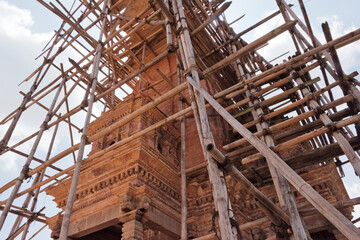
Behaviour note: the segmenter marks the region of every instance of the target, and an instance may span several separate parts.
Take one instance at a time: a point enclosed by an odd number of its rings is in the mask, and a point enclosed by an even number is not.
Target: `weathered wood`
[[[310,132],[297,137],[280,144],[276,145],[273,150],[276,151],[281,151],[286,149],[299,143],[309,140],[313,138],[329,132],[330,132],[329,128],[327,127],[321,127],[323,128],[316,129]],[[339,128],[341,128],[350,124],[352,124],[360,120],[360,114],[353,116],[345,120],[340,121],[335,124],[334,123],[334,127]],[[244,164],[263,158],[263,157],[262,153],[258,153],[251,156],[242,159],[242,163]],[[351,151],[355,151],[351,148],[351,145],[350,145],[347,140],[347,144],[350,146]]]
[[[360,230],[358,229],[343,215],[324,199],[292,169],[275,153],[263,142],[254,135],[235,119],[202,88],[195,83],[190,77],[188,80],[205,98],[221,116],[245,138],[265,157],[271,162],[295,188],[301,194],[326,218],[345,236],[351,239],[356,239],[360,237]]]
[[[27,218],[31,218],[33,216],[27,212],[25,212],[23,211],[10,209],[9,212],[13,214]],[[46,223],[46,219],[41,218],[39,217],[35,217],[34,220],[42,223]],[[0,206],[0,210],[3,211],[5,207],[4,206]]]
[[[75,198],[77,184],[80,174],[83,157],[84,149],[87,144],[87,138],[88,128],[90,121],[93,106],[95,99],[95,93],[97,85],[97,80],[98,76],[101,57],[103,49],[102,44],[98,44],[94,58],[92,70],[90,76],[91,82],[91,86],[88,105],[88,111],[84,123],[84,127],[82,132],[80,144],[78,153],[71,184],[67,200],[63,217],[59,239],[62,240],[67,240],[69,226],[70,222],[70,218]],[[104,0],[102,12],[105,16],[103,19],[101,28],[99,36],[99,42],[101,42],[104,32],[108,11],[109,11],[108,6],[109,0]]]
[[[247,45],[231,55],[225,59],[224,59],[220,61],[203,71],[203,74],[206,75],[210,74],[226,66],[236,59],[247,53],[252,50],[253,50],[262,45],[271,39],[279,35],[285,31],[292,28],[296,23],[296,21],[294,21],[285,24],[279,27],[258,39]]]
[[[47,124],[51,119],[55,112],[54,111],[55,105],[58,98],[61,90],[64,84],[65,84],[66,78],[63,78],[63,79],[54,97],[50,107],[49,108],[48,112],[41,126],[30,152],[26,161],[19,176],[16,180],[16,182],[7,202],[1,215],[0,220],[0,229],[1,229],[4,223],[11,206],[14,200],[16,195],[20,188],[23,180],[28,177],[29,167],[32,160],[39,144],[43,134],[47,128]]]
[[[174,17],[170,11],[169,12],[169,7],[162,1],[164,0],[155,0],[156,4],[157,3],[165,17],[167,18],[169,22],[174,22]]]
[[[360,29],[353,31],[345,35],[318,47],[310,50],[299,56],[297,56],[283,63],[264,72],[241,83],[236,84],[232,86],[227,89],[220,92],[214,95],[216,96],[213,97],[217,98],[229,93],[246,85],[262,78],[269,75],[286,68],[287,67],[300,62],[301,61],[303,61],[302,65],[309,61],[313,58],[308,58],[330,47],[335,46],[346,41],[349,43],[356,41],[358,36],[360,36]],[[275,74],[275,76],[279,75],[280,73],[279,74]]]
[[[311,35],[308,28],[306,26],[301,20],[288,5],[285,0],[279,0],[286,10],[294,19],[298,21],[298,24],[302,29],[308,36],[312,36]],[[327,58],[331,65],[333,65],[332,61],[328,52],[326,51],[321,51],[321,55],[322,54]],[[315,37],[314,38],[314,39],[317,45],[320,46],[321,46],[321,44],[319,40]]]
[[[231,2],[226,2],[217,10],[199,26],[191,32],[191,35],[192,37],[196,35],[203,29],[213,21],[220,15],[230,6]]]
[[[262,205],[271,211],[277,216],[281,218],[282,220],[288,224],[290,224],[290,220],[286,213],[284,212],[271,201],[260,191],[233,165],[226,158],[214,145],[210,143],[206,147],[207,150],[216,161],[223,166],[232,177],[238,181],[250,192],[255,196]],[[275,219],[273,219],[276,224],[280,223]]]
[[[228,240],[232,240],[238,233],[233,233],[230,221],[229,212],[229,201],[227,195],[225,182],[221,178],[221,174],[215,162],[206,151],[204,143],[210,142],[214,142],[214,140],[210,128],[206,111],[204,98],[195,90],[194,95],[193,109],[195,118],[198,112],[197,128],[202,146],[205,158],[207,162],[209,178],[212,185],[214,202],[219,215],[219,225],[222,238]],[[186,19],[181,0],[176,0],[177,8],[173,3],[175,15],[178,13],[176,20],[178,21],[178,25],[182,27],[185,31],[180,32],[179,40],[183,54],[186,57],[182,59],[185,70],[191,73],[197,83],[200,84],[200,80],[196,65],[194,52]],[[192,94],[192,88],[189,84],[189,90]]]
[[[360,175],[360,160],[359,158],[346,139],[341,132],[337,131],[335,128],[332,134],[334,136],[348,158],[357,174]],[[329,127],[330,129],[333,124],[334,124],[331,120],[326,113],[321,113],[319,117],[324,124],[324,125]],[[312,109],[316,109],[320,107],[320,105],[314,100],[310,100],[310,105]],[[311,95],[311,94],[308,89],[304,88],[301,90],[304,95],[304,96]],[[305,83],[299,78],[298,78],[294,81],[296,81],[298,85]],[[336,124],[337,127],[340,124]]]
[[[181,180],[181,240],[185,240],[188,239],[187,222],[187,194],[186,185],[187,187],[186,180],[186,119],[184,115],[180,117],[180,121],[181,141],[180,172]],[[177,60],[177,67],[178,85],[180,85],[183,81],[180,66],[180,62],[178,58]],[[182,100],[183,99],[179,99],[179,110],[182,111],[184,110],[184,104]]]

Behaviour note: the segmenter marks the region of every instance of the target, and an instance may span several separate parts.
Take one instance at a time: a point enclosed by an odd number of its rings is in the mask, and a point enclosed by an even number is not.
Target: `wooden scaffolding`
[[[178,208],[173,218],[180,223],[165,237],[154,238],[144,236],[146,212],[152,206],[147,197],[142,197],[137,208],[128,195],[118,195],[123,199],[121,225],[117,225],[120,239],[266,239],[317,239],[304,216],[321,214],[337,238],[360,239],[360,231],[351,220],[351,207],[360,203],[360,198],[349,199],[338,174],[344,164],[349,164],[360,176],[360,95],[356,72],[347,74],[343,70],[336,50],[360,39],[360,28],[334,40],[326,22],[322,26],[327,43],[320,43],[313,32],[303,1],[298,0],[303,15],[299,18],[285,0],[276,0],[279,10],[238,34],[227,23],[224,13],[232,4],[223,0],[78,0],[68,9],[59,1],[52,3],[37,1],[62,20],[62,24],[42,53],[43,63],[24,81],[32,84],[19,107],[0,122],[9,126],[0,143],[0,154],[17,154],[26,160],[20,174],[0,188],[2,194],[0,225],[1,231],[9,231],[7,239],[27,239],[29,225],[35,221],[45,224],[39,231],[51,223],[49,216],[35,210],[39,194],[59,194],[58,185],[65,184],[68,189],[62,208],[58,235],[52,235],[56,239],[96,239],[69,233],[72,222],[70,217],[77,201],[88,194],[79,191],[78,182],[84,185],[81,175],[87,168],[105,164],[103,157],[132,146],[137,139],[153,134],[155,155],[165,151],[159,139],[170,132],[169,138],[176,136],[179,146],[167,149],[169,156],[176,155],[168,173],[175,172],[179,183],[157,186],[171,193],[171,199]],[[188,193],[192,179],[204,172],[210,184],[209,193],[214,212],[204,220],[212,223],[212,233],[205,235],[203,230],[188,229],[191,220],[196,226],[196,204],[191,204],[206,195]],[[47,112],[39,130],[18,142],[9,144],[23,112],[32,110],[32,106],[39,106]],[[277,64],[265,59],[257,50],[267,47],[267,43],[282,34],[290,34],[295,50],[294,54],[279,57]],[[284,23],[249,44],[242,36],[277,16],[282,16]],[[325,194],[311,183],[323,173],[333,169],[334,186],[322,186],[338,194],[336,198]],[[46,156],[42,158],[35,156],[43,136],[48,131],[53,133]],[[247,196],[252,196],[257,214],[247,216],[237,204],[244,201]],[[250,238],[245,233],[266,223],[273,232]],[[72,144],[55,154],[52,149],[55,141],[67,142]],[[114,134],[132,123],[140,127],[130,134]],[[11,229],[5,229],[4,224],[9,213],[18,215]],[[106,174],[99,173],[101,184],[114,184],[122,178],[105,181]],[[57,132],[59,127],[66,127],[70,137],[64,140]],[[102,124],[100,119],[106,119],[115,112],[120,116],[110,123]],[[29,153],[18,150],[25,143],[32,143]],[[60,56],[79,56],[62,63],[58,61]],[[199,142],[199,149],[191,150],[193,141]],[[18,198],[23,202],[21,208],[13,203]],[[192,128],[199,138],[187,135]],[[93,108],[102,109],[101,115],[94,114]],[[266,192],[267,186],[274,187],[275,193]],[[231,190],[230,180],[240,186]],[[145,175],[139,166],[134,172]],[[240,193],[231,192],[241,188],[245,191]],[[85,148],[92,145],[90,154]],[[192,151],[202,157],[191,156]]]

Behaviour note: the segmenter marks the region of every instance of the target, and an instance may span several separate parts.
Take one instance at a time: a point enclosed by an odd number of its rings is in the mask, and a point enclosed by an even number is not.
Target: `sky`
[[[35,0],[0,0],[0,103],[0,119],[2,119],[13,110],[19,106],[22,99],[21,91],[26,93],[30,87],[29,83],[19,84],[41,64],[42,59],[34,60],[39,54],[58,28],[61,21]],[[329,22],[334,38],[360,27],[360,16],[357,11],[360,7],[360,1],[356,0],[339,1],[335,0],[304,0],[316,36],[324,43],[324,39],[321,29],[321,24],[325,20]],[[225,13],[229,23],[245,13],[245,17],[232,25],[236,32],[240,32],[278,9],[275,0],[233,0],[231,5]],[[16,142],[37,130],[41,122],[36,115],[44,115],[45,111],[35,106],[35,114],[25,113],[11,141]],[[18,175],[24,160],[15,155],[7,155],[6,157],[0,156],[0,186]],[[360,43],[356,42],[340,50],[339,54],[342,61],[344,70],[349,73],[360,70]],[[272,46],[259,51],[266,59],[271,59],[288,50],[287,44],[291,41],[288,34],[284,34],[268,43]],[[282,18],[279,16],[244,36],[246,42],[251,42],[264,34],[282,24]],[[353,173],[350,166],[346,165],[345,169],[347,177],[343,179],[350,196],[355,197],[360,196],[360,180]],[[55,205],[49,196],[42,198],[39,205],[47,204],[46,212],[50,217],[56,213]],[[47,150],[47,144],[51,137],[51,133],[47,133],[39,148],[39,157],[42,157]],[[48,239],[49,231],[45,230],[34,239]],[[297,0],[288,2],[294,4],[293,9],[301,16]],[[34,223],[29,231],[33,233],[43,225]],[[24,151],[29,151],[32,144],[28,143],[20,148]],[[61,150],[59,142],[55,142],[54,153]],[[0,136],[2,137],[7,126],[0,126]],[[68,6],[74,1],[71,0],[61,1]],[[0,239],[5,239],[6,234],[0,232]],[[356,215],[360,217],[360,208],[357,207]],[[66,61],[65,57],[59,60]],[[50,74],[48,78],[55,76]],[[0,196],[1,201],[4,195]],[[4,227],[9,228],[9,224]]]

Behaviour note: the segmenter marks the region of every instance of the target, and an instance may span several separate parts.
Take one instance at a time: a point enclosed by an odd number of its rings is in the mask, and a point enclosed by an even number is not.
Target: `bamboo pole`
[[[285,223],[290,224],[289,218],[285,212],[278,207],[271,201],[260,191],[237,169],[214,145],[210,143],[206,147],[207,150],[216,161],[223,166],[230,175],[244,186],[246,190],[253,194],[263,207],[265,207],[285,222]],[[277,219],[273,219],[274,222],[280,225],[279,221]]]
[[[19,176],[17,179],[14,187],[5,206],[0,218],[0,231],[4,223],[8,213],[18,191],[19,190],[23,180],[28,177],[29,167],[32,160],[39,144],[43,134],[47,127],[48,122],[49,122],[54,114],[55,114],[54,109],[57,100],[60,93],[61,89],[65,83],[66,78],[64,78],[61,83],[55,95],[48,112],[42,124],[35,140],[32,148]]]
[[[147,128],[119,141],[108,147],[98,152],[97,152],[90,156],[86,159],[84,159],[84,163],[91,160],[101,156],[137,138],[142,136],[147,133],[155,129],[176,119],[190,112],[193,108],[189,107],[185,109],[176,113],[171,116],[160,121]],[[42,186],[63,175],[67,173],[68,173],[74,169],[74,166],[72,166],[68,168],[37,184],[17,194],[16,197],[18,197],[22,196],[27,193],[32,191],[37,188]],[[8,200],[3,200],[5,201],[0,202],[0,205],[4,204]]]
[[[80,174],[84,151],[84,149],[87,144],[87,136],[94,100],[95,102],[95,94],[100,63],[103,47],[100,43],[104,34],[105,26],[109,9],[109,0],[104,0],[102,12],[104,15],[99,36],[99,41],[94,58],[92,70],[91,75],[91,90],[88,105],[88,111],[84,123],[83,131],[81,137],[77,159],[71,184],[68,197],[66,204],[62,222],[59,240],[67,240],[69,224],[70,224],[70,218],[75,198],[76,191],[78,179]]]
[[[169,22],[174,22],[174,18],[172,14],[169,10],[168,4],[167,6],[163,1],[164,0],[155,0],[155,1],[158,5],[162,12]]]
[[[281,114],[289,113],[289,112],[293,111],[293,109],[299,106],[300,106],[313,98],[318,96],[322,93],[327,91],[337,86],[338,84],[338,82],[334,82],[328,86],[316,92],[311,95],[306,96],[303,98],[299,100],[284,107],[277,110],[266,115],[264,115],[264,120],[268,120]],[[243,125],[247,128],[253,126],[259,122],[259,120],[253,120],[253,121],[246,123]],[[336,104],[335,105],[331,104],[329,104],[327,105],[335,106]]]
[[[31,236],[28,240],[31,240],[32,239],[44,229],[45,229],[46,226],[47,228],[47,224],[46,224],[43,226]]]
[[[296,22],[297,21],[291,21],[293,22],[286,23],[277,28],[261,37],[260,38],[245,46],[239,50],[228,57],[220,61],[208,68],[203,71],[203,73],[205,76],[214,72],[226,66],[236,59],[241,57],[242,56],[262,45],[268,41],[279,35],[285,31],[295,26]]]
[[[341,89],[345,95],[352,93],[355,97],[354,101],[352,102],[348,102],[347,104],[350,109],[352,112],[354,114],[360,111],[360,91],[355,87],[351,84],[345,76],[338,56],[335,47],[330,47],[332,48],[329,48],[330,55],[333,61],[336,72],[339,80]],[[332,37],[331,32],[329,26],[327,22],[326,22],[322,24],[323,31],[325,35],[325,37],[328,42],[332,40]],[[360,134],[360,123],[356,123],[355,126],[357,133]]]
[[[207,162],[209,178],[213,188],[213,196],[216,208],[219,214],[219,225],[222,238],[226,240],[231,240],[240,233],[233,233],[232,230],[230,221],[228,208],[229,204],[227,196],[225,183],[220,177],[220,173],[218,167],[215,162],[206,151],[203,143],[202,145],[204,155]],[[179,40],[179,45],[181,45],[184,58],[182,58],[183,64],[187,72],[191,73],[197,83],[200,83],[200,81],[198,73],[192,44],[190,34],[184,12],[182,2],[182,0],[178,0],[173,5],[175,12],[177,22],[179,27],[184,30],[180,32]],[[204,99],[198,92],[194,92],[195,98],[193,104],[194,116],[196,116],[196,109],[199,115],[198,125],[197,123],[198,134],[200,138],[200,142],[214,142],[211,132],[207,116]],[[192,89],[189,84],[189,90],[192,94]]]
[[[323,128],[316,129],[310,132],[294,138],[283,143],[276,145],[273,150],[276,151],[274,152],[285,150],[294,145],[311,139],[326,133],[329,133],[330,131],[328,127],[321,127]],[[360,119],[359,115],[355,115],[345,120],[340,121],[334,125],[337,128],[341,128],[350,124],[352,124],[360,120]],[[260,153],[247,157],[242,159],[242,164],[246,164],[253,161],[261,159],[264,156]],[[350,147],[352,146],[349,143]],[[341,146],[340,144],[339,142],[339,146]]]
[[[337,128],[333,130],[332,134],[335,138],[346,155],[351,163],[356,173],[360,176],[360,160],[351,146],[341,132],[339,132]],[[329,126],[329,128],[334,124],[326,113],[321,113],[319,117],[324,124],[325,126]],[[312,99],[311,101],[310,99],[310,105],[312,109],[317,109],[321,107],[318,103],[318,102]],[[301,90],[304,96],[311,95],[310,91],[306,88],[304,88]],[[304,84],[304,83],[301,78],[298,78],[295,80],[298,85]]]
[[[230,40],[235,40],[239,38],[243,35],[249,32],[259,26],[263,24],[276,16],[281,12],[279,10],[261,20],[257,23],[241,32],[237,34],[232,38],[231,39],[226,41],[222,44],[217,47],[209,52],[205,54],[204,58],[208,57],[209,56],[216,51],[217,51],[229,44],[232,41]],[[231,24],[232,23],[228,24],[231,25]]]
[[[316,115],[316,110],[310,110],[299,115],[284,121],[276,124],[269,127],[269,132],[274,134],[275,141],[282,138],[287,137],[291,135],[298,134],[300,133],[299,129],[304,132],[313,128],[313,127],[321,125],[321,121],[317,120],[297,128],[293,128],[286,131],[277,133],[278,131],[291,125],[292,124],[297,123],[307,118],[312,117]],[[334,106],[337,106],[353,99],[351,95],[346,96],[346,97],[339,99],[335,101],[330,104],[322,106],[324,111]],[[237,140],[222,147],[224,150],[229,151],[229,150],[243,145],[247,143],[246,139],[242,138],[242,139]],[[346,108],[345,110],[339,112],[339,114],[335,114],[328,116],[331,118],[337,118],[338,115],[343,117],[343,113],[347,112]],[[256,136],[260,138],[264,133],[263,131],[259,131],[253,134],[257,135]]]
[[[325,44],[310,50],[283,63],[264,72],[245,81],[246,82],[236,84],[216,94],[215,94],[214,98],[218,98],[233,91],[262,78],[276,72],[301,61],[305,61],[301,65],[308,61],[310,61],[313,59],[312,56],[326,49],[337,45],[341,43],[347,42],[349,44],[352,42],[357,40],[360,35],[360,28],[342,36],[336,39]],[[203,70],[207,72],[209,70]]]
[[[253,96],[258,97],[268,92],[273,89],[277,88],[289,82],[293,79],[292,74],[291,72],[290,75],[287,77],[275,82],[269,86],[256,92]],[[298,72],[297,73],[301,76],[305,74],[309,71],[317,67],[321,63],[316,62],[307,67],[303,69],[302,69]],[[225,98],[228,99],[235,97],[241,93],[244,93],[248,88],[246,85],[244,88],[226,95]],[[254,83],[254,87],[257,87],[262,85],[263,84],[267,83],[268,79],[269,80],[274,78],[265,78],[267,79],[262,79],[255,82]],[[247,103],[250,99],[251,98],[247,98],[248,100],[243,103]],[[246,100],[241,100],[244,101]]]
[[[205,98],[222,117],[257,149],[269,161],[276,167],[279,171],[295,188],[301,194],[326,218],[345,236],[350,239],[358,239],[360,236],[360,230],[355,227],[349,220],[323,198],[291,168],[275,153],[263,142],[254,135],[235,119],[202,88],[193,81],[189,76],[187,79]]]
[[[45,208],[44,206],[43,208],[39,210],[39,211],[32,214],[31,216],[26,222],[7,238],[7,240],[12,240],[16,238],[22,231],[25,231],[26,225],[30,224],[34,221],[34,217],[35,218],[40,215],[40,214]]]
[[[52,150],[59,125],[58,123],[55,127],[52,138],[50,142],[49,147],[45,160],[45,162],[49,160]],[[30,211],[34,211],[36,207],[38,198],[40,192],[40,188],[37,188],[33,196],[33,199]],[[28,232],[28,228],[30,227],[31,222],[27,222],[25,226],[24,227],[23,234],[21,240],[25,240],[26,236]],[[45,169],[44,170],[37,174],[39,175],[38,179],[33,185],[42,181],[45,175]],[[66,78],[65,75],[64,78]]]
[[[10,209],[9,211],[10,213],[25,217],[26,218],[31,218],[31,214],[28,212],[17,210]],[[42,223],[46,223],[46,219],[40,218],[40,216],[37,216],[34,220]],[[0,210],[4,211],[4,206],[0,206]]]
[[[289,95],[294,93],[301,88],[297,86],[283,92],[274,96],[274,97],[267,99],[264,101],[257,103],[260,107],[265,106],[269,106],[273,104],[275,104],[282,101],[288,97]],[[248,98],[244,100],[229,106],[230,107],[226,107],[226,110],[230,110],[238,107],[250,101],[250,98]],[[251,106],[240,112],[235,114],[234,116],[235,118],[245,114],[249,112],[255,108],[254,106]],[[306,87],[319,81],[320,81],[320,78],[316,78],[304,84]],[[253,95],[257,95],[254,92]]]
[[[219,9],[214,12],[216,13],[211,14],[211,16],[206,19],[202,24],[192,31],[190,35],[192,36],[192,37],[196,35],[203,29],[213,21],[220,15],[230,6],[231,2],[227,2],[223,4]]]
[[[22,114],[25,109],[26,104],[31,100],[31,97],[36,90],[38,86],[41,82],[45,74],[51,65],[51,64],[53,60],[47,61],[47,59],[50,55],[53,48],[55,46],[56,40],[55,40],[52,45],[49,52],[48,53],[46,58],[44,58],[43,62],[34,81],[34,82],[31,87],[29,92],[24,96],[23,100],[18,109],[10,125],[3,138],[0,142],[0,152],[3,152],[4,149],[7,148],[7,145],[16,126]],[[43,69],[47,64],[47,70],[46,68],[45,72],[41,78],[40,76]],[[2,220],[0,220],[0,230],[2,226]],[[59,30],[63,29],[63,25],[62,24]],[[57,39],[58,39],[60,35],[58,34],[56,38]]]
[[[279,0],[282,4],[288,13],[296,20],[298,24],[309,37],[311,37],[310,31],[309,30],[306,26],[301,20],[288,5],[285,0]],[[321,54],[323,54],[325,56],[332,66],[333,66],[333,63],[330,57],[330,54],[326,51],[322,51]],[[319,40],[315,37],[314,38],[314,39],[317,45],[320,46],[321,46],[321,44]]]
[[[186,119],[184,115],[180,117],[181,139],[181,153],[180,162],[181,170],[180,168],[181,182],[181,240],[185,240],[188,239],[187,228],[187,207],[186,174]],[[182,77],[180,69],[180,63],[178,58],[177,61],[177,66],[178,84],[179,86],[182,82]],[[184,103],[182,99],[179,99],[179,109],[180,111],[184,110]]]
[[[182,83],[182,84],[164,94],[151,102],[147,104],[135,111],[126,116],[122,119],[116,123],[106,128],[98,133],[91,136],[87,139],[90,143],[100,138],[129,122],[155,106],[172,97],[187,88],[187,83]],[[46,162],[35,168],[28,173],[29,176],[31,176],[47,167],[48,166],[56,162],[71,153],[79,149],[79,144],[77,144],[61,152],[50,159]],[[5,191],[16,183],[16,179],[6,184],[0,188],[0,193]],[[171,119],[174,119],[183,114],[191,111],[191,107],[185,109],[183,113],[174,114]],[[71,114],[65,114],[60,118],[62,119],[69,116]],[[80,108],[81,107],[77,107],[76,110]],[[166,121],[162,121],[163,124]],[[111,146],[111,147],[117,144],[117,143]]]
[[[290,220],[287,222],[291,224],[293,235],[298,240],[302,240],[307,238],[307,234],[306,227],[303,223],[297,209],[296,204],[294,197],[291,192],[289,184],[285,178],[274,167],[271,163],[268,162],[268,167],[270,171],[273,182],[276,190],[280,205],[284,209],[289,213]],[[260,104],[257,99],[252,100],[248,99],[251,110],[254,119],[258,119],[258,116],[265,115],[261,107],[270,103],[265,103],[266,101],[273,102],[270,98]],[[271,135],[267,134],[264,136],[266,144],[270,147],[274,147],[275,145],[274,141]],[[269,128],[268,124],[264,121],[259,121],[261,122],[257,126],[258,131],[262,131]],[[256,89],[252,88],[246,91],[247,96],[255,96],[255,90]],[[244,71],[242,67],[238,63],[239,74],[247,79],[244,75]],[[282,99],[281,95],[287,96],[287,90],[284,94],[280,94],[276,97]],[[275,222],[278,226],[282,226],[282,224],[278,224],[275,220]],[[236,50],[235,46],[233,46],[233,50]]]

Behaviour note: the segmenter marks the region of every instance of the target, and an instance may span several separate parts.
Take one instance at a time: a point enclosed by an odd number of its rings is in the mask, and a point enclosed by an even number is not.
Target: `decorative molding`
[[[128,169],[109,177],[108,178],[90,186],[89,186],[81,191],[76,193],[74,209],[73,211],[89,206],[95,203],[103,200],[114,195],[111,191],[110,191],[101,196],[101,197],[90,200],[85,203],[79,203],[78,206],[76,202],[84,198],[106,189],[115,184],[123,184],[126,179],[134,175],[136,175],[144,180],[145,183],[150,184],[158,190],[161,190],[165,195],[174,199],[179,202],[180,198],[180,194],[175,190],[167,184],[162,181],[156,176],[139,165],[135,165]],[[61,201],[58,201],[58,207],[64,207],[66,204],[66,199],[62,199]]]

